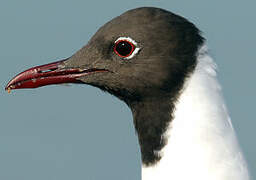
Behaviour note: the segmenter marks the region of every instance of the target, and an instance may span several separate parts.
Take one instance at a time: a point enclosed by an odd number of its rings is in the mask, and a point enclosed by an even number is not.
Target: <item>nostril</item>
[[[44,70],[39,70],[38,73],[45,73],[53,71],[57,69],[58,68],[54,68],[50,69]]]

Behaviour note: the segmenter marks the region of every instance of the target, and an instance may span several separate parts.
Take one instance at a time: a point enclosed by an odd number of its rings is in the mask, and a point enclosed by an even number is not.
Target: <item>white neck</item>
[[[208,54],[206,46],[204,46],[199,50],[198,57],[198,63],[192,76],[188,78],[186,84],[176,105],[175,115],[166,134],[168,142],[161,152],[162,158],[157,164],[151,167],[142,167],[142,179],[145,180],[229,180],[248,180],[249,178],[246,164],[241,151],[237,142],[236,137],[221,94],[221,88],[216,77],[216,65]]]

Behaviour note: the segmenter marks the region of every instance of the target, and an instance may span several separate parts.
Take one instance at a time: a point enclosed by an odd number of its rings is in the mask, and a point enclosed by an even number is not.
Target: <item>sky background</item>
[[[7,180],[67,180],[74,179],[99,180],[103,179],[120,180],[139,180],[141,171],[139,146],[133,125],[131,112],[125,104],[114,97],[95,88],[84,85],[58,86],[51,86],[30,90],[24,90],[14,91],[10,94],[4,91],[4,87],[11,78],[18,73],[32,66],[43,64],[71,56],[86,43],[99,27],[116,16],[130,9],[143,6],[153,6],[163,8],[183,16],[193,22],[202,32],[207,41],[211,54],[219,66],[219,77],[232,121],[252,174],[256,178],[256,135],[255,131],[256,123],[254,115],[255,110],[256,72],[255,74],[256,61],[255,57],[256,31],[255,14],[256,0],[237,1],[223,0],[208,1],[202,0],[187,1],[181,0],[137,0],[124,1],[110,0],[106,1],[98,0],[89,1],[81,0],[46,0],[42,1],[36,0],[0,0],[0,140],[0,179]]]

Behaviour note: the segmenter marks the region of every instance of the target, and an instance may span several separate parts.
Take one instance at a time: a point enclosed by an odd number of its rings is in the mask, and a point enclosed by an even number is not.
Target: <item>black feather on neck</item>
[[[150,165],[154,164],[159,161],[162,157],[157,153],[166,145],[166,140],[163,135],[165,132],[169,124],[173,118],[172,117],[174,107],[174,103],[171,102],[170,97],[161,97],[163,98],[158,98],[146,99],[142,101],[134,103],[131,107],[133,114],[134,124],[138,135],[141,151],[143,164]]]

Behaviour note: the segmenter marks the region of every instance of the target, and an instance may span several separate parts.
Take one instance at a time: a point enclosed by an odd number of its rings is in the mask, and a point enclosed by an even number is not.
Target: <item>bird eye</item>
[[[118,38],[115,42],[114,48],[114,52],[120,57],[125,58],[123,59],[128,59],[132,58],[138,51],[140,49],[136,47],[137,45],[137,43],[133,40],[131,38],[122,37]]]
[[[131,55],[135,48],[135,46],[130,42],[125,40],[121,40],[115,43],[115,45],[114,50],[117,55],[124,58],[129,56],[130,55]]]

